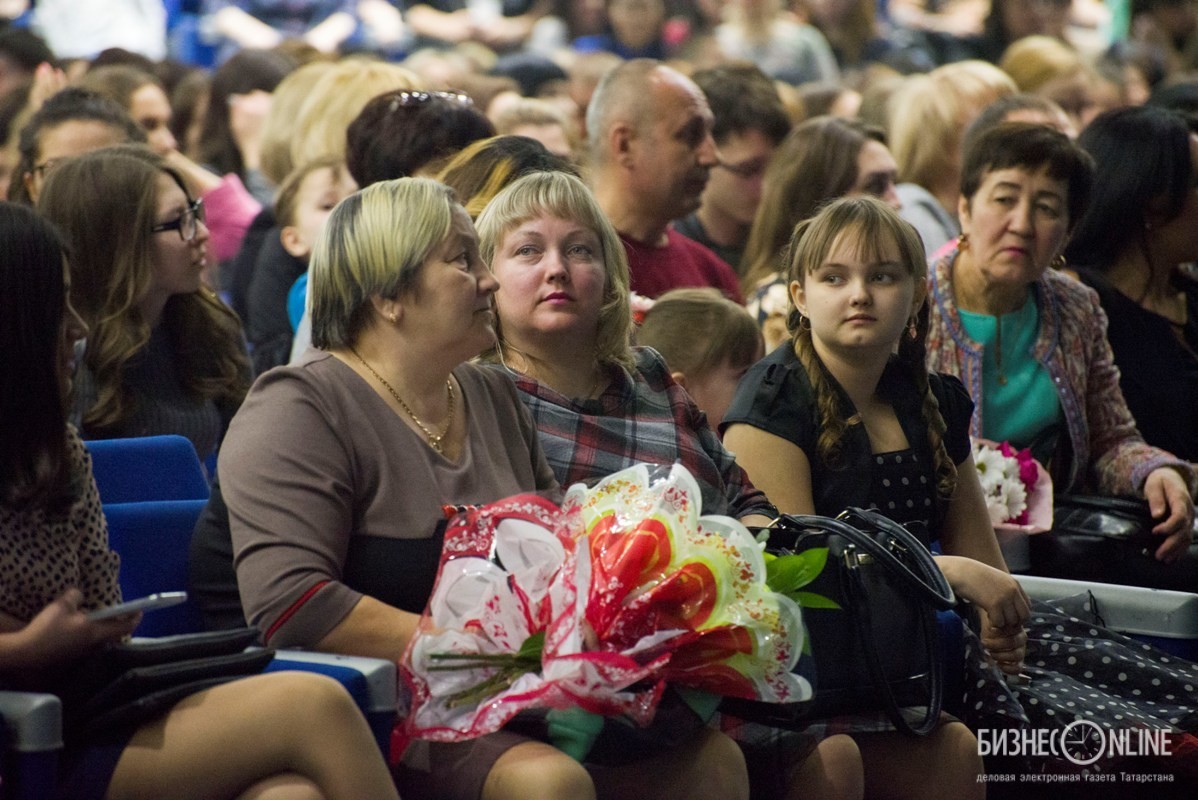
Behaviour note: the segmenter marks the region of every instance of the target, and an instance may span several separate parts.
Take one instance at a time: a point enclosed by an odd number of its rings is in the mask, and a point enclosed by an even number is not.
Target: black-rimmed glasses
[[[202,197],[190,202],[180,216],[172,220],[152,226],[149,232],[154,233],[172,230],[177,230],[184,243],[193,241],[198,231],[198,224],[205,221],[205,212]]]
[[[731,163],[720,161],[717,166],[743,179],[752,179],[763,175],[769,164],[769,157],[763,158],[756,158],[737,163]]]
[[[31,171],[37,175],[44,179],[46,174],[62,159],[49,159],[47,161],[34,165]]]

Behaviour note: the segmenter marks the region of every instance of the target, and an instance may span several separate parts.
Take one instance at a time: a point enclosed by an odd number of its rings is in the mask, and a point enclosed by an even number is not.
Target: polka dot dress
[[[1050,605],[1036,601],[1027,624],[1028,646],[1023,673],[1031,679],[1028,685],[1008,686],[996,668],[986,662],[978,639],[970,632],[968,637],[964,720],[973,728],[1029,727],[1033,729],[1060,729],[1077,720],[1088,720],[1108,730],[1118,731],[1141,728],[1187,732],[1198,730],[1198,666],[1118,633],[1065,614]],[[1104,772],[1120,769],[1120,760],[1105,758],[1083,768],[1065,759],[1039,758],[1030,767],[1036,771],[1065,772]]]
[[[1027,686],[1009,686],[1000,671],[988,661],[979,638],[970,630],[966,631],[965,697],[962,706],[964,720],[972,728],[1001,728],[1060,729],[1077,719],[1086,719],[1112,730],[1144,728],[1191,732],[1198,729],[1198,666],[1104,628],[1067,615],[1049,605],[1037,602],[1027,627],[1029,641],[1024,673],[1032,679]],[[874,454],[873,507],[924,539],[934,500],[934,488],[929,482],[927,465],[919,464],[913,450]],[[1026,767],[1038,771],[1077,771],[1082,768],[1062,758],[1047,764],[1043,758]],[[1092,772],[1116,769],[1117,762],[1105,760],[1085,768]]]
[[[909,449],[874,455],[873,486],[870,496],[877,499],[870,506],[888,517],[903,524],[926,545],[930,544],[927,534],[927,522],[933,516],[934,496],[934,487],[928,478],[926,464],[921,464],[914,450]]]

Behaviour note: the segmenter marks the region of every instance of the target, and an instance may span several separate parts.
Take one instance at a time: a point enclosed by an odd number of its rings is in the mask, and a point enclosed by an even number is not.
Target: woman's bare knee
[[[864,795],[864,770],[860,749],[851,737],[844,735],[834,735],[820,741],[814,750],[789,773],[786,800],[860,800]]]
[[[595,800],[595,790],[592,780],[583,766],[572,758],[552,746],[536,742],[528,742],[516,746],[505,752],[494,764],[485,781],[482,794],[483,800],[556,800],[563,798],[582,800]]]
[[[328,800],[325,794],[313,783],[303,776],[288,774],[271,777],[259,782],[238,796],[237,800]]]
[[[719,800],[748,796],[748,774],[743,752],[735,741],[720,732],[708,729],[703,732],[694,761],[698,774],[691,796],[697,800],[704,798]]]
[[[977,780],[982,771],[982,761],[977,752],[976,738],[962,722],[948,721],[924,738],[912,738],[897,734],[871,734],[856,738],[862,754],[866,778],[866,794],[871,797],[886,798],[980,798],[985,796],[985,784]]]

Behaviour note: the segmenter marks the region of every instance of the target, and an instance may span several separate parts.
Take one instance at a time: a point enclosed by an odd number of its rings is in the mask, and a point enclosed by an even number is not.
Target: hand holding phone
[[[159,609],[179,604],[187,600],[187,593],[180,591],[151,594],[147,596],[88,612],[88,620],[100,620],[132,614],[138,611]]]

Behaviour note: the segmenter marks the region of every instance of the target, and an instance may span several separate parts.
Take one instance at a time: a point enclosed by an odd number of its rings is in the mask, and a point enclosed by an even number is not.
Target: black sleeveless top
[[[910,448],[893,453],[873,453],[864,425],[853,425],[845,430],[841,463],[832,468],[817,456],[817,439],[820,432],[819,414],[810,380],[788,341],[747,371],[720,428],[736,423],[748,424],[792,442],[806,453],[811,465],[813,497],[816,513],[833,517],[847,506],[873,507],[899,522],[925,522],[934,540],[946,509],[935,493],[935,468],[922,411],[922,397],[907,370],[894,358],[888,365],[879,384],[879,394],[893,406]],[[953,376],[930,374],[929,385],[946,423],[945,448],[955,464],[963,462],[970,454],[969,424],[974,406],[961,382]],[[833,379],[845,418],[856,413],[851,401]]]

